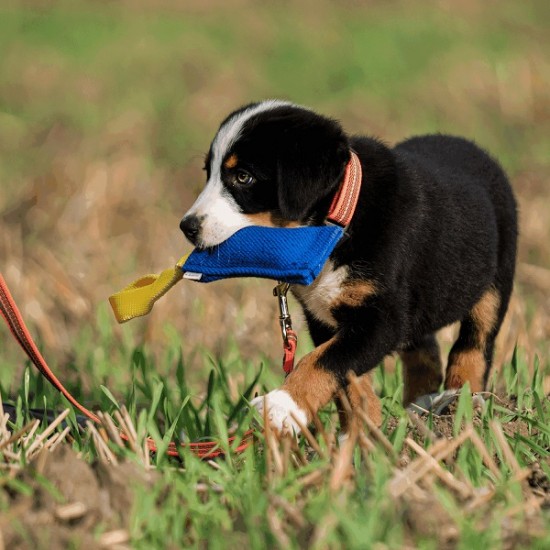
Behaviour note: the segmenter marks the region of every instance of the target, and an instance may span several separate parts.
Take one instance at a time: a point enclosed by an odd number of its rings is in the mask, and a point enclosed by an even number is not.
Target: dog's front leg
[[[340,388],[340,383],[335,373],[322,365],[321,358],[328,348],[334,344],[334,337],[312,351],[301,359],[294,370],[286,379],[281,388],[270,392],[266,395],[255,398],[252,403],[263,415],[265,402],[267,409],[267,419],[273,427],[281,434],[292,433],[298,434],[300,430],[299,423],[305,426],[310,422],[319,409],[328,403]]]
[[[300,433],[300,428],[294,417],[303,425],[308,424],[322,407],[328,403],[339,391],[347,385],[347,377],[350,371],[360,376],[370,371],[397,347],[402,330],[400,313],[387,307],[376,306],[364,310],[359,322],[344,324],[336,334],[300,360],[296,368],[286,379],[281,388],[253,400],[252,403],[263,413],[264,403],[268,404],[267,417],[273,427],[283,433]]]

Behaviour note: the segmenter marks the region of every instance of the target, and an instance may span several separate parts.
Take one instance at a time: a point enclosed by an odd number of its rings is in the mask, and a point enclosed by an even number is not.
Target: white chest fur
[[[348,271],[347,266],[341,266],[335,269],[333,263],[329,260],[325,265],[322,271],[312,284],[308,286],[302,285],[292,285],[292,291],[297,298],[302,304],[316,319],[333,328],[337,326],[336,322],[331,312],[331,306],[338,298],[342,291],[343,284],[347,277]]]

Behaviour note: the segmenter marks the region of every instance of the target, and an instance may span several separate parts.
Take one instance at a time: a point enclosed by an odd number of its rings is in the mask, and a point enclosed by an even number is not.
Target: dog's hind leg
[[[492,362],[495,339],[501,324],[509,296],[505,296],[506,303],[503,304],[502,295],[496,287],[492,286],[483,293],[481,297],[462,321],[459,336],[450,352],[445,381],[445,389],[458,389],[468,383],[472,392],[479,392],[484,390]]]
[[[403,402],[405,407],[420,397],[437,392],[442,382],[442,364],[439,346],[434,334],[428,334],[408,346],[402,351],[399,354],[403,364],[404,388]]]

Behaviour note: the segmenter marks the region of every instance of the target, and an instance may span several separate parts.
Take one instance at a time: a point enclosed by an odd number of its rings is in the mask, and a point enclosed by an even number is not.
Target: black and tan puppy
[[[358,404],[357,392],[346,386],[350,370],[359,376],[369,399],[369,412],[375,422],[380,422],[380,405],[372,389],[368,373],[387,355],[398,351],[404,363],[406,404],[423,395],[437,391],[444,377],[435,331],[458,320],[461,324],[459,336],[450,353],[443,384],[446,389],[460,388],[468,381],[473,392],[484,390],[492,360],[495,340],[506,311],[512,289],[516,257],[517,223],[516,206],[511,187],[501,167],[485,152],[466,139],[441,135],[416,136],[391,148],[374,138],[347,135],[337,122],[285,101],[266,101],[244,107],[224,119],[206,157],[207,185],[180,225],[188,239],[197,247],[212,247],[247,225],[323,225],[332,200],[340,187],[352,149],[362,164],[362,184],[357,209],[347,229],[348,237],[337,246],[318,277],[311,286],[294,285],[291,290],[302,305],[316,349],[301,359],[280,389],[270,392],[266,398],[269,417],[276,429],[298,431],[293,415],[305,423],[343,388],[347,389],[352,407]],[[265,400],[259,397],[254,403],[261,408]]]

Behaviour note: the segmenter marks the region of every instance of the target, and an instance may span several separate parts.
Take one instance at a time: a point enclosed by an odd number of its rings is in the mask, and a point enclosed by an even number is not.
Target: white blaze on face
[[[252,225],[252,221],[242,213],[241,209],[233,197],[225,188],[221,178],[222,162],[230,149],[239,137],[246,121],[258,114],[278,107],[289,106],[293,104],[284,101],[274,100],[269,100],[248,108],[229,119],[219,130],[212,144],[211,172],[210,177],[204,189],[186,215],[196,215],[201,219],[200,240],[200,246],[209,247],[219,244],[228,238],[238,230],[246,226]]]

